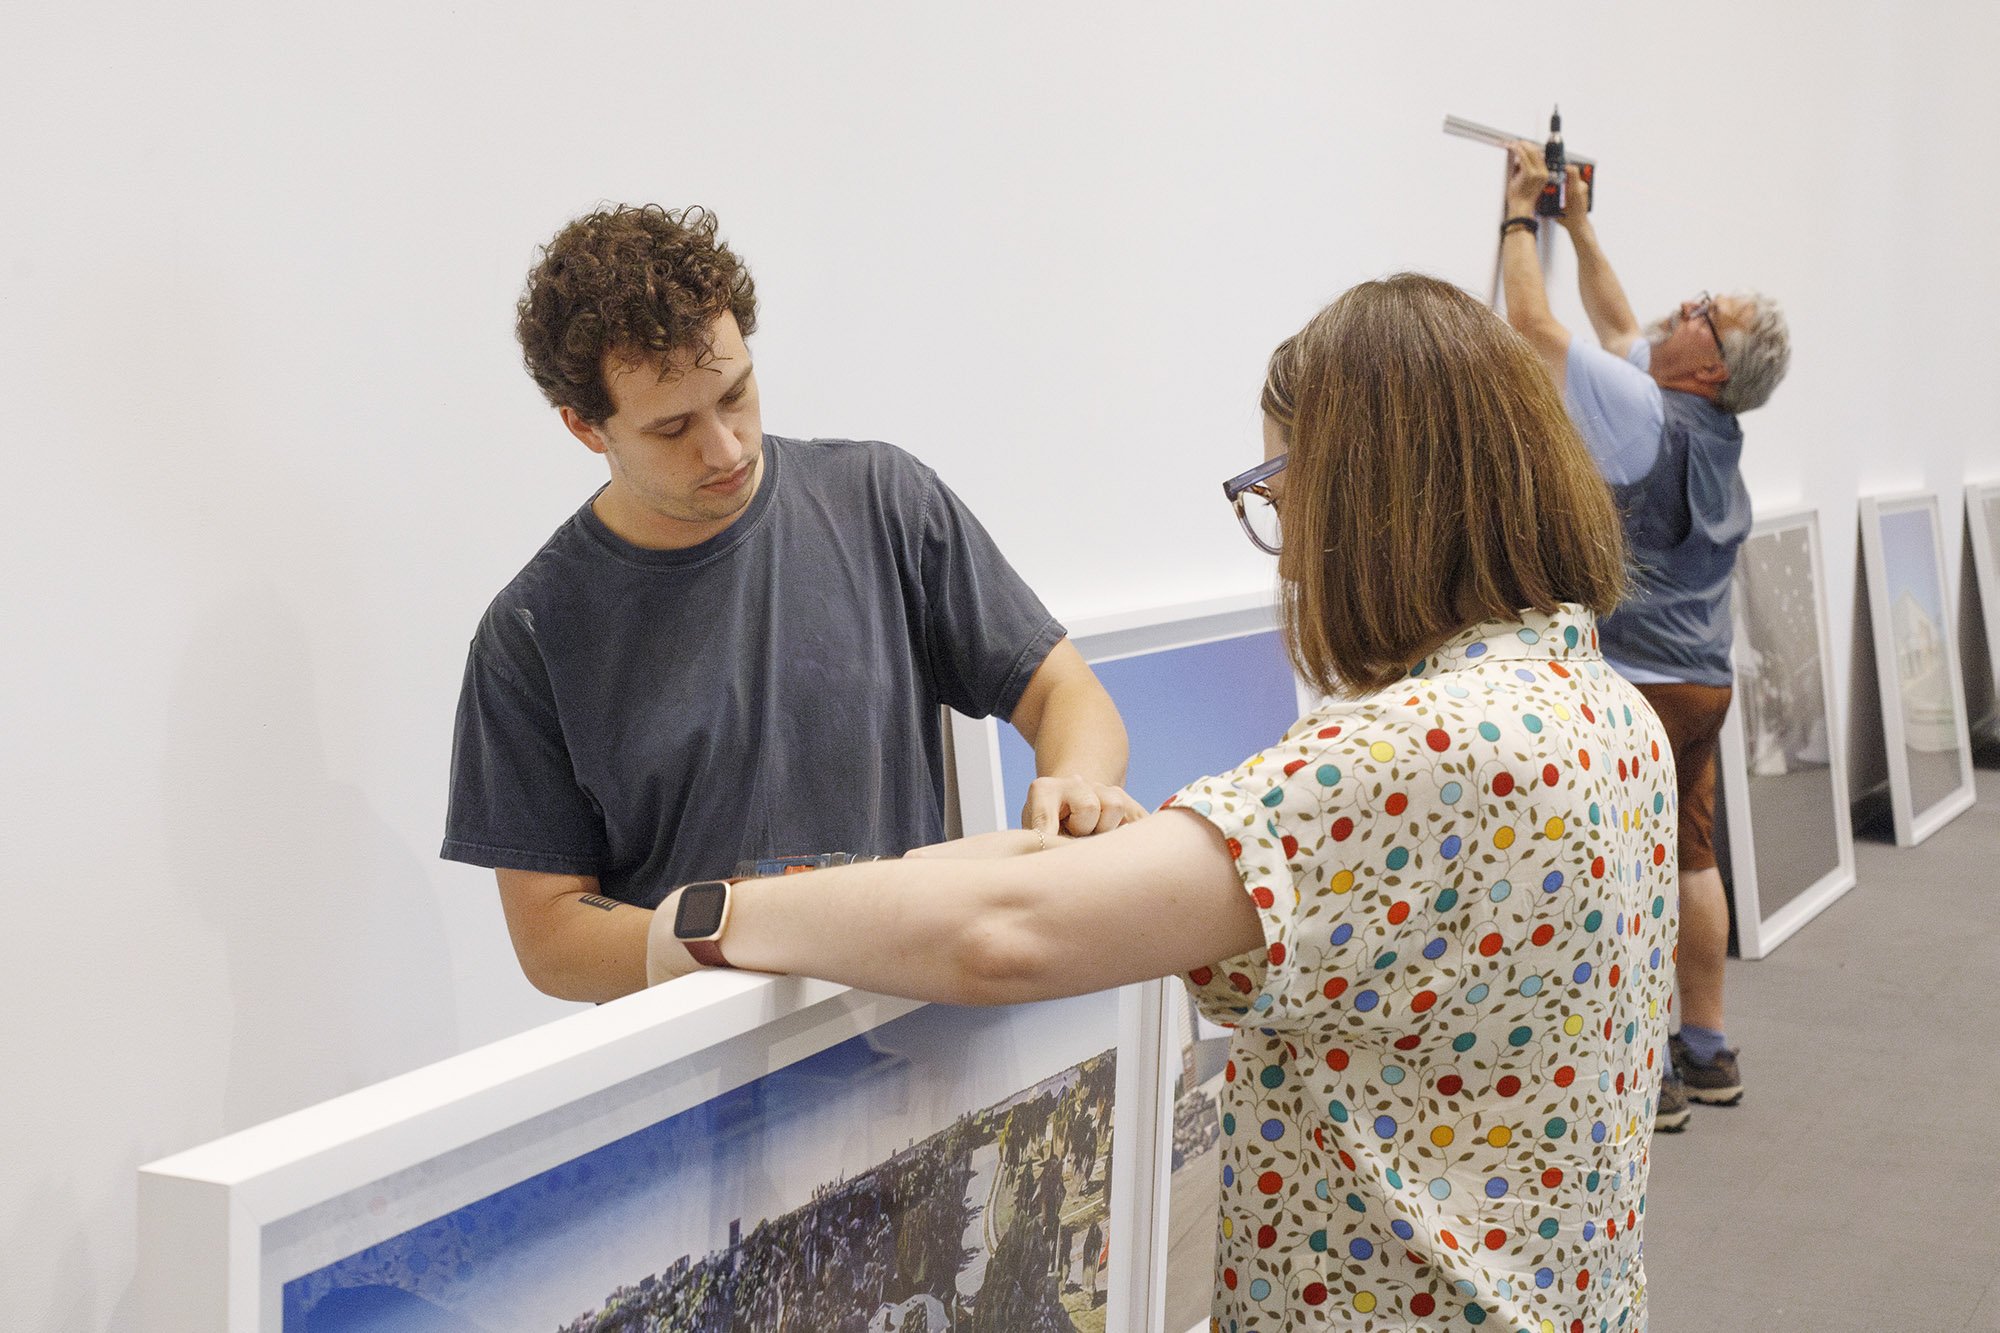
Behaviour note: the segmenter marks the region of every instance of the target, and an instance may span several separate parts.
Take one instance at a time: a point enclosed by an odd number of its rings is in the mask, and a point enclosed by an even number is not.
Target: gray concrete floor
[[[1655,1138],[1645,1231],[1651,1333],[1964,1330],[2000,1333],[2000,772],[1980,771],[1977,804],[1915,849],[1859,842],[1857,886],[1763,961],[1730,961],[1726,998],[1730,1041],[1741,1049],[1746,1097],[1737,1108],[1696,1108],[1688,1132]]]

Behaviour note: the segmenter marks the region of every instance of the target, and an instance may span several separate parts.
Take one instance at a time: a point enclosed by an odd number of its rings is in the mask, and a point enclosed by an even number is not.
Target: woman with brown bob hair
[[[1543,366],[1507,325],[1455,287],[1420,275],[1405,274],[1354,288],[1282,343],[1272,356],[1261,405],[1292,458],[1282,474],[1289,496],[1280,564],[1288,644],[1303,678],[1326,694],[1386,686],[1469,624],[1531,607],[1548,614],[1567,601],[1605,616],[1625,589],[1622,528],[1612,498]]]
[[[1038,831],[996,834],[911,854],[916,859],[675,891],[656,914],[648,972],[658,982],[708,963],[824,977],[876,991],[961,1004],[1028,1002],[1181,973],[1206,1015],[1235,1029],[1223,1097],[1223,1199],[1214,1313],[1219,1330],[1643,1328],[1640,1222],[1669,991],[1675,877],[1671,764],[1657,719],[1597,653],[1594,617],[1614,605],[1623,578],[1620,527],[1607,492],[1533,351],[1490,312],[1444,282],[1402,275],[1352,289],[1277,349],[1264,392],[1266,460],[1224,486],[1254,541],[1277,552],[1288,645],[1300,672],[1329,697],[1269,748],[1170,797],[1161,814],[1098,837],[1053,845]]]

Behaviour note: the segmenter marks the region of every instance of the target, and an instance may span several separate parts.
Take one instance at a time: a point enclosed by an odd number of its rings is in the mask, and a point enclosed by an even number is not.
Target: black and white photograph
[[[1853,846],[1845,776],[1835,730],[1817,515],[1806,511],[1774,516],[1758,524],[1740,552],[1733,588],[1735,678],[1731,732],[1741,741],[1725,743],[1722,779],[1729,808],[1726,858],[1742,957],[1761,957],[1855,882]]]

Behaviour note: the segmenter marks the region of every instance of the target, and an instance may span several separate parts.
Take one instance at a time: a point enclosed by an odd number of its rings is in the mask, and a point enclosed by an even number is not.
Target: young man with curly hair
[[[490,606],[472,639],[457,720],[445,857],[495,869],[510,933],[527,978],[552,996],[600,1001],[643,988],[650,909],[680,883],[730,875],[745,861],[807,853],[895,854],[945,837],[940,706],[1008,719],[1034,747],[1038,770],[1022,818],[1044,834],[1105,832],[1144,813],[1122,789],[1127,737],[1111,701],[1056,622],[956,496],[923,463],[885,443],[780,438],[764,433],[748,337],[757,325],[754,283],[705,210],[617,206],[572,221],[544,250],[518,306],[517,330],[529,372],[572,436],[606,460],[610,481],[558,530]]]

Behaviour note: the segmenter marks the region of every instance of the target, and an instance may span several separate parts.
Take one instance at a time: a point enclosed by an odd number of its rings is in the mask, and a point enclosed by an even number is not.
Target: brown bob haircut
[[[1618,511],[1546,370],[1526,341],[1463,291],[1440,280],[1406,272],[1352,288],[1277,347],[1271,358],[1261,406],[1284,428],[1290,454],[1281,485],[1281,602],[1287,647],[1301,676],[1323,693],[1344,694],[1386,687],[1465,628],[1490,618],[1513,619],[1523,607],[1549,612],[1567,601],[1607,614],[1625,591],[1625,550]]]
[[[725,312],[733,313],[745,338],[755,330],[755,289],[746,265],[718,238],[716,217],[698,206],[670,212],[656,205],[616,205],[582,217],[565,226],[543,250],[517,306],[517,332],[528,372],[553,407],[569,407],[590,424],[602,425],[616,410],[603,374],[605,355],[636,362],[667,360],[690,352],[698,365],[710,354],[710,325]]]

